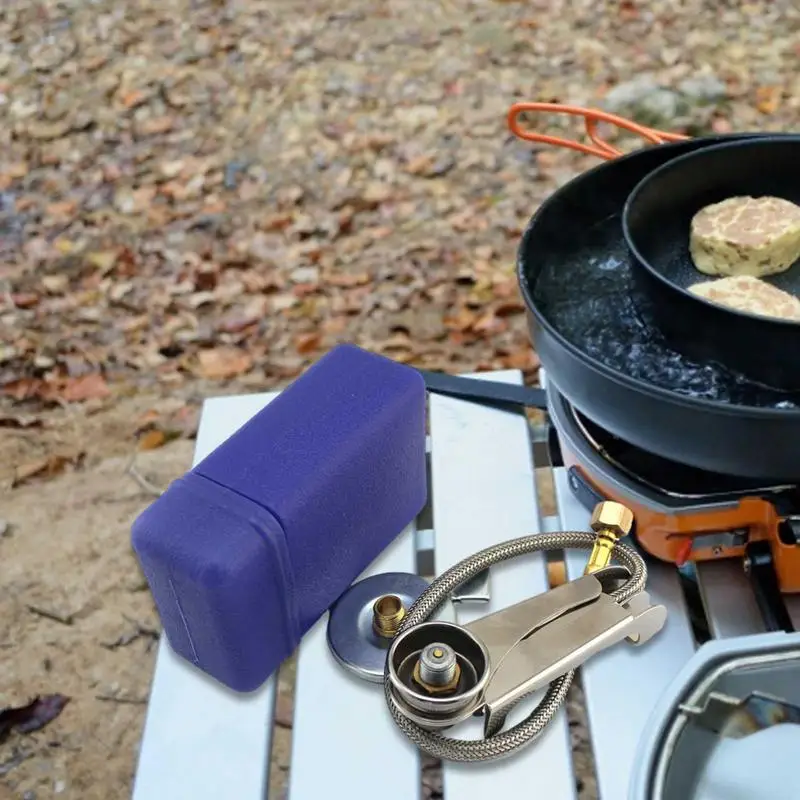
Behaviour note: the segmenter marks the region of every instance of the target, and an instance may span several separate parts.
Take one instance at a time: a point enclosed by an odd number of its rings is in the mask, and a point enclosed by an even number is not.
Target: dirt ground
[[[45,454],[75,452],[91,448],[81,468],[44,483],[32,482],[5,493],[0,508],[5,530],[1,540],[3,592],[0,601],[1,706],[24,703],[36,694],[62,693],[71,699],[60,716],[45,729],[27,736],[13,735],[0,751],[0,796],[34,798],[104,798],[128,796],[153,668],[159,624],[145,583],[130,550],[130,524],[137,513],[154,497],[129,474],[130,457],[137,453],[133,421],[148,408],[147,398],[137,398],[91,418],[67,412],[56,430],[38,431],[34,436],[4,432],[4,451],[12,450],[3,467]],[[191,464],[193,442],[180,439],[158,450],[136,454],[135,470],[154,486],[163,487]]]
[[[49,693],[71,698],[57,719],[31,735],[14,732],[0,746],[0,800],[105,800],[129,795],[153,666],[159,623],[128,545],[134,516],[190,464],[197,413],[203,396],[280,387],[338,341],[348,340],[418,366],[451,371],[514,367],[534,382],[539,361],[531,349],[513,267],[520,233],[537,205],[567,179],[595,163],[592,158],[523,143],[508,134],[504,117],[512,101],[534,100],[597,105],[664,129],[689,132],[796,129],[800,120],[800,9],[794,1],[668,0],[609,2],[446,0],[420,13],[418,2],[353,0],[147,0],[125,5],[112,0],[4,0],[0,19],[0,710]],[[536,121],[538,129],[579,136],[578,126],[562,118]],[[286,752],[291,729],[282,727],[277,747]],[[595,796],[588,776],[585,798]]]

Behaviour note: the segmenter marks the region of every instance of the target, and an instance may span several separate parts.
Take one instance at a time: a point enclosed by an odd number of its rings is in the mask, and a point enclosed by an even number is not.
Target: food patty
[[[736,196],[703,208],[691,219],[690,252],[696,268],[705,274],[723,276],[746,275],[761,277],[786,271],[800,256],[800,206],[781,198],[768,196],[764,197]]]
[[[760,279],[747,275],[739,275],[713,280],[700,282],[689,287],[690,292],[717,304],[741,311],[761,316],[800,322],[800,300],[794,296],[783,291]]]

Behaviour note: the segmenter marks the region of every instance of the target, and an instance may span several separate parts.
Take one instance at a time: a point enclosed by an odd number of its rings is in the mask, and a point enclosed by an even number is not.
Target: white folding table
[[[554,469],[558,514],[545,516],[540,513],[530,429],[526,416],[440,395],[429,397],[429,508],[363,574],[391,571],[428,572],[424,565],[434,563],[435,575],[478,550],[501,541],[544,530],[589,530],[589,513],[570,493],[563,468]],[[133,800],[264,800],[267,796],[276,690],[273,679],[252,695],[239,696],[219,686],[176,657],[162,636],[133,789]],[[421,756],[396,728],[387,711],[381,686],[355,679],[333,660],[326,643],[327,614],[302,641],[298,654],[288,798],[294,800],[346,797],[350,800],[411,800],[422,796]],[[678,575],[673,567],[653,563],[647,587],[654,601],[668,606],[668,621],[660,634],[640,649],[623,643],[592,659],[581,669],[599,794],[601,800],[624,800],[634,751],[648,713],[665,687],[696,648]],[[527,799],[572,800],[578,796],[566,712],[562,710],[539,740],[523,751],[498,763],[442,765],[445,800]],[[760,618],[740,564],[717,561],[699,568],[700,590],[713,636],[724,637],[762,631]],[[490,569],[488,602],[452,605],[443,612],[463,623],[547,589],[545,557],[538,554]],[[204,404],[194,460],[199,461],[261,409],[274,394],[217,397]],[[581,575],[587,554],[573,551],[565,559],[569,578]],[[522,383],[518,371],[499,371],[475,375],[483,379]],[[800,624],[800,607],[790,602],[790,613]],[[478,735],[478,728],[467,726],[466,736]]]

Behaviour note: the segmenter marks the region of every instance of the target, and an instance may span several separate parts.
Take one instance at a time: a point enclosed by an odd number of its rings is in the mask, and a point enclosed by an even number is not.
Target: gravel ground
[[[510,103],[531,99],[601,106],[672,131],[794,130],[800,118],[800,7],[792,0],[765,2],[531,0],[524,2],[445,0],[425,8],[410,2],[247,0],[93,0],[5,0],[0,11],[0,481],[0,641],[5,679],[0,685],[0,706],[22,704],[38,693],[61,693],[72,698],[58,718],[36,735],[13,733],[0,747],[0,798],[102,798],[127,796],[143,719],[157,622],[126,542],[130,521],[165,483],[188,465],[198,403],[204,395],[280,387],[338,341],[346,340],[420,366],[451,371],[517,367],[533,382],[539,363],[529,344],[512,266],[520,233],[538,203],[594,160],[568,151],[531,146],[509,136],[504,119]],[[556,117],[531,121],[542,130],[578,135],[574,122]],[[30,611],[31,606],[61,615],[69,624]],[[584,797],[594,797],[587,766]]]

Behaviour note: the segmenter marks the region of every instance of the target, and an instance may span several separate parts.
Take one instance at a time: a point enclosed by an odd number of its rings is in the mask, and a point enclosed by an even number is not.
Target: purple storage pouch
[[[230,688],[245,692],[258,688],[293,651],[305,633],[388,544],[414,519],[426,501],[425,430],[425,385],[418,371],[351,345],[340,345],[325,355],[219,447],[176,482],[135,520],[131,539],[154,598],[170,645],[178,654]]]

